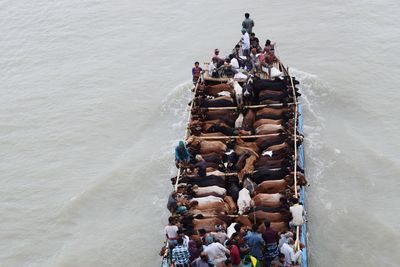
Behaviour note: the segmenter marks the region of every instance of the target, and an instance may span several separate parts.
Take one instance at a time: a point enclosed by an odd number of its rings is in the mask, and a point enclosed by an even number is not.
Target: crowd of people
[[[278,61],[277,57],[275,55],[275,43],[273,43],[269,40],[266,40],[264,47],[262,48],[259,40],[252,30],[254,26],[254,21],[250,17],[249,13],[245,13],[245,19],[242,23],[241,33],[242,33],[241,39],[228,56],[221,56],[218,48],[215,49],[208,67],[208,76],[215,78],[219,78],[224,76],[229,77],[242,78],[246,78],[249,73],[265,71],[271,77],[271,69],[274,63]],[[199,66],[199,62],[195,62],[195,65],[192,69],[193,82],[196,83],[200,76],[200,72],[204,70]]]
[[[176,187],[169,197],[167,207],[171,213],[165,232],[167,240],[167,253],[163,254],[171,267],[290,267],[300,265],[303,246],[297,239],[295,228],[305,223],[305,212],[302,204],[293,192],[293,177],[304,177],[303,182],[298,181],[297,186],[306,184],[303,170],[298,169],[295,176],[290,161],[293,157],[290,138],[293,129],[282,135],[281,130],[287,131],[290,124],[283,124],[294,117],[295,106],[249,110],[242,110],[238,94],[232,83],[211,86],[202,84],[204,90],[199,90],[197,94],[207,98],[208,94],[220,96],[222,103],[219,107],[236,104],[240,114],[233,113],[230,109],[194,116],[192,109],[192,119],[196,117],[199,121],[191,123],[189,129],[192,135],[217,133],[221,136],[230,136],[242,131],[250,135],[276,133],[274,141],[268,137],[245,142],[239,138],[229,145],[229,141],[211,141],[197,149],[193,141],[180,141],[175,149],[175,164],[182,172],[181,178],[175,177],[171,180]],[[250,72],[269,71],[269,79],[271,66],[277,59],[274,53],[274,44],[267,40],[263,49],[260,45],[259,40],[253,32],[254,22],[246,12],[242,27],[242,38],[228,57],[221,57],[219,49],[215,49],[208,71],[211,77],[246,75]],[[292,90],[288,90],[288,80],[280,79],[272,81],[260,79],[251,84],[244,82],[247,86],[255,87],[251,91],[257,92],[248,105],[285,103],[292,102]],[[203,70],[196,61],[192,70],[193,82],[197,83]],[[202,108],[201,103],[193,108]],[[283,189],[289,192],[282,193]]]
[[[294,246],[294,233],[290,231],[279,233],[272,229],[269,221],[263,222],[262,226],[255,224],[250,227],[244,226],[238,223],[234,223],[227,228],[221,225],[216,227],[214,231],[208,232],[204,229],[194,230],[183,230],[182,223],[176,220],[176,217],[170,216],[169,223],[165,228],[165,232],[168,240],[169,255],[171,262],[171,266],[178,267],[271,267],[281,267],[296,266],[298,261],[301,256],[303,245],[300,243],[300,249],[295,253]]]

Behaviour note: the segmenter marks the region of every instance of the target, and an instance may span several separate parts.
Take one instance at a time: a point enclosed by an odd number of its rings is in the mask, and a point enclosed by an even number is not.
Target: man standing
[[[242,33],[242,41],[241,39],[242,47],[242,52],[243,56],[244,56],[248,57],[250,53],[250,42],[249,35],[244,27],[241,31]]]
[[[246,29],[248,34],[251,34],[252,33],[252,29],[254,26],[254,22],[251,18],[250,20],[250,15],[249,13],[245,13],[245,19],[242,23],[242,27]]]
[[[266,263],[266,267],[270,267],[271,263],[279,254],[278,247],[279,237],[277,232],[270,227],[270,222],[265,220],[264,224],[265,226],[265,230],[262,236],[266,244],[266,252],[265,257]]]
[[[202,69],[203,68],[199,67],[199,62],[196,61],[194,64],[194,67],[192,69],[193,83],[196,84],[200,76]]]
[[[218,242],[214,242],[210,244],[204,249],[204,252],[208,255],[209,259],[209,263],[213,264],[214,265],[218,265],[224,262],[227,258],[226,259],[226,254],[229,255],[230,253],[230,251],[221,244]]]
[[[252,230],[248,232],[244,239],[250,248],[250,255],[253,256],[259,260],[263,260],[263,251],[262,251],[265,244],[265,242],[262,237],[260,233],[258,233],[258,226],[259,225],[255,224],[252,226]]]
[[[172,257],[172,250],[176,245],[177,244],[178,232],[179,228],[175,225],[175,221],[173,217],[169,217],[169,223],[165,228],[165,232],[168,242],[169,252],[169,256]]]
[[[176,267],[189,267],[189,259],[190,255],[187,247],[183,245],[183,238],[179,237],[177,240],[177,245],[172,251],[172,258],[173,266]]]

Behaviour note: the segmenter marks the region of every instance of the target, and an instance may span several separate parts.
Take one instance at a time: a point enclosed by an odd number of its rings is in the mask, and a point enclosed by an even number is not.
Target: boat
[[[204,70],[193,89],[193,97],[190,103],[186,130],[183,138],[190,153],[190,163],[179,165],[177,175],[172,180],[173,192],[178,192],[178,196],[175,200],[181,210],[170,210],[173,217],[179,221],[190,217],[194,220],[189,223],[181,221],[181,226],[197,231],[200,227],[207,232],[217,229],[224,223],[225,230],[232,222],[240,222],[245,228],[249,224],[259,224],[261,231],[264,219],[270,220],[272,228],[278,232],[291,231],[294,236],[294,251],[302,251],[298,260],[299,266],[306,267],[308,263],[307,236],[307,223],[305,219],[300,223],[289,224],[291,218],[290,207],[297,205],[296,200],[305,208],[305,189],[308,183],[304,176],[303,121],[298,82],[289,72],[289,67],[285,67],[276,55],[275,60],[265,68],[260,66],[250,71],[238,70],[248,77],[236,79],[232,76],[213,77]],[[196,155],[203,155],[207,168],[207,177],[199,177],[194,167]],[[201,199],[211,196],[218,200],[223,199],[223,205],[215,205],[214,209],[197,208]],[[237,190],[231,189],[236,186],[242,192],[248,191],[252,199],[250,206],[238,201]],[[163,267],[170,266],[170,250],[167,239],[161,252]],[[210,186],[223,187],[226,191],[226,195],[213,191],[207,191]],[[216,161],[210,156],[215,154]],[[192,206],[192,197],[196,200]],[[207,69],[209,63],[204,63]]]

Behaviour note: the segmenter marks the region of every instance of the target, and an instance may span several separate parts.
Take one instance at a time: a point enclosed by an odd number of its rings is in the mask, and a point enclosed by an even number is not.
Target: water
[[[171,188],[169,178],[174,174],[173,147],[184,131],[186,103],[190,97],[190,69],[194,61],[205,62],[217,46],[225,55],[238,40],[243,12],[250,12],[256,23],[254,30],[264,43],[266,37],[276,41],[279,55],[302,83],[306,138],[306,170],[312,185],[307,191],[310,237],[311,266],[397,266],[400,260],[399,209],[398,205],[400,185],[398,178],[400,167],[398,132],[400,47],[399,2],[394,0],[344,1],[252,1],[249,7],[243,7],[243,1],[107,1],[4,1],[0,1],[0,76],[2,97],[0,101],[0,215],[0,266],[159,266],[158,250],[163,239],[163,227],[167,220],[166,198]]]

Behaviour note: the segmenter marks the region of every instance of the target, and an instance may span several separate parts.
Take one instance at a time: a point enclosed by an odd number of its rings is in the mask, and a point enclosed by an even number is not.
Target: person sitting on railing
[[[174,213],[177,207],[177,203],[176,198],[177,194],[174,190],[174,192],[172,192],[169,196],[168,200],[167,205],[168,210],[172,213]]]
[[[175,225],[175,221],[173,217],[172,216],[167,220],[169,220],[169,224],[165,227],[165,232],[167,239],[168,243],[169,253],[170,259],[172,256],[172,250],[176,245],[177,244],[178,232],[179,228]]]
[[[237,68],[244,67],[244,59],[242,59],[241,54],[242,56],[240,46],[238,43],[232,51],[231,55],[228,57],[232,60],[231,56],[232,54],[234,59],[235,58],[238,62],[239,67]]]
[[[184,142],[185,141],[179,141],[179,143],[177,147],[175,149],[175,163],[178,169],[181,165],[185,165],[189,163],[190,159],[190,154]]]
[[[209,76],[213,77],[214,78],[219,78],[220,76],[219,70],[217,64],[218,66],[218,59],[216,58],[212,58],[212,62],[209,64],[208,68]]]
[[[223,67],[223,75],[227,76],[229,78],[233,77],[238,71],[234,69],[232,65],[231,66],[231,61],[228,57],[227,59],[225,59]]]
[[[217,47],[214,51],[214,55],[213,55],[212,59],[216,59],[217,61],[217,67],[219,67],[223,65],[224,63],[224,59],[220,57],[219,52],[220,52],[218,48]]]
[[[270,53],[274,54],[275,49],[274,48],[274,47],[276,43],[271,43],[270,39],[269,41],[268,39],[265,44],[265,46],[263,50],[263,52],[268,54]]]
[[[283,245],[284,244],[288,242],[289,238],[293,238],[294,235],[293,234],[291,231],[287,231],[286,233],[282,233],[281,232],[278,246],[279,250]]]
[[[296,263],[302,254],[301,248],[303,247],[301,243],[300,247],[300,251],[299,249],[295,254],[294,251],[294,247],[293,249],[294,244],[294,240],[291,238],[289,238],[287,243],[283,244],[282,248],[279,251],[285,255],[285,267],[289,267],[296,264]]]
[[[305,212],[303,207],[304,206],[300,204],[297,198],[296,197],[293,201],[294,204],[290,207],[290,211],[292,215],[292,219],[289,224],[292,227],[299,226],[305,223]]]
[[[175,267],[189,267],[189,260],[190,254],[187,247],[183,245],[184,241],[183,238],[179,237],[177,240],[177,245],[172,251],[172,266]]]
[[[233,69],[238,70],[240,67],[238,59],[236,58],[234,54],[231,54],[229,55],[230,63]]]

